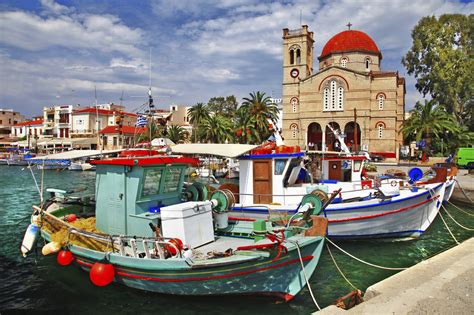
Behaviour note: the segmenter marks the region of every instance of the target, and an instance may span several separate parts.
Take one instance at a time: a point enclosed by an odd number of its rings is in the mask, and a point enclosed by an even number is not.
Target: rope
[[[39,187],[34,173],[32,169],[31,164],[29,164],[28,167],[32,175],[33,181],[34,179],[35,185],[37,190],[40,195],[40,198],[42,198],[41,196],[41,192]]]
[[[462,192],[466,198],[467,199],[472,203],[474,204],[474,202],[467,194],[460,184],[457,179],[454,179],[455,181],[458,185]]]
[[[352,284],[344,274],[337,264],[335,259],[332,253],[328,244],[326,244],[326,246],[329,252],[331,258],[334,264],[341,275],[352,288],[356,290],[360,290]]]
[[[441,218],[445,226],[452,237],[458,245],[460,244],[451,231],[443,217],[442,213],[440,211],[439,213]]]
[[[442,206],[444,210],[448,215],[457,225],[466,230],[470,231],[474,231],[474,229],[470,228],[468,228],[462,225],[454,219],[444,206],[444,205]]]
[[[325,239],[338,249],[350,257],[360,262],[373,267],[386,270],[392,270],[396,271],[405,270],[409,268],[407,267],[386,267],[370,263],[354,256],[344,250],[333,242],[328,238]]]
[[[470,213],[461,209],[461,208],[457,206],[453,203],[448,200],[447,202],[458,210],[470,216],[474,216],[474,214],[472,213]]]
[[[306,283],[313,301],[313,302],[320,312],[321,310],[321,309],[315,298],[306,273],[304,266],[303,261],[298,242],[290,242],[295,244],[298,254],[301,266],[304,276]]]

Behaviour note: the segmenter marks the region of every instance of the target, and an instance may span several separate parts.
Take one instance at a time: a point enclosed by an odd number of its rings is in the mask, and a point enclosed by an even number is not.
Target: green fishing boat
[[[258,294],[277,296],[288,301],[301,291],[315,270],[322,251],[327,222],[317,215],[321,209],[321,201],[311,194],[303,199],[299,213],[290,217],[269,217],[264,220],[248,220],[228,216],[235,201],[234,195],[229,190],[219,190],[209,193],[207,187],[199,183],[189,184],[185,182],[189,167],[197,164],[197,159],[176,156],[116,158],[97,161],[95,201],[88,198],[68,198],[67,193],[56,190],[51,191],[55,196],[41,208],[37,206],[22,246],[22,252],[26,254],[33,246],[36,229],[48,243],[43,249],[44,254],[58,252],[57,261],[62,265],[76,264],[88,272],[92,282],[100,287],[115,282],[134,288],[166,294],[187,295]]]

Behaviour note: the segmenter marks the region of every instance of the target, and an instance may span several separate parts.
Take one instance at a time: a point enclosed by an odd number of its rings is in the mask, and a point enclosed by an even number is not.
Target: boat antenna
[[[98,146],[99,144],[100,154],[102,158],[102,144],[100,141],[99,119],[98,105],[97,98],[97,92],[96,85],[94,85],[95,99],[96,118],[96,123],[97,141]]]
[[[149,100],[148,104],[149,106],[149,118],[150,122],[149,127],[149,154],[151,157],[152,153],[152,149],[151,145],[152,139],[151,140],[152,134],[151,128],[152,130],[153,116],[152,111],[154,108],[154,106],[152,94],[151,75],[151,70],[152,66],[151,59],[151,48],[150,46],[149,55],[149,92],[148,90]]]

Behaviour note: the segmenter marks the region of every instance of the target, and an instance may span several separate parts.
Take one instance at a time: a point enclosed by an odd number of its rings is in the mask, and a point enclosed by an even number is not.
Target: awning
[[[109,154],[116,153],[123,151],[123,150],[73,150],[69,151],[53,154],[41,156],[29,159],[30,160],[67,160],[80,159],[80,158],[96,156]]]
[[[177,144],[179,145],[172,146],[171,149],[173,153],[186,154],[197,154],[214,155],[218,156],[234,158],[242,155],[248,152],[257,147],[257,145],[237,144]]]

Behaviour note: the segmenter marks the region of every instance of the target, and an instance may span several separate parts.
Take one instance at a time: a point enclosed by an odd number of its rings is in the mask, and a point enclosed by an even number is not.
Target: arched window
[[[292,112],[295,113],[297,112],[297,106],[299,105],[299,101],[298,98],[294,97],[290,100],[290,102],[292,106]]]
[[[291,132],[293,140],[294,139],[296,139],[298,134],[298,125],[296,124],[291,124],[290,127]]]
[[[301,49],[299,45],[293,44],[289,49],[290,64],[292,65],[295,64],[295,60],[297,65],[301,63]]]
[[[300,64],[301,62],[301,54],[300,49],[297,49],[296,52],[296,64]]]
[[[290,64],[293,65],[294,63],[294,51],[292,50],[290,50]]]
[[[382,94],[381,93],[378,97],[378,104],[379,110],[383,110],[384,106],[384,104],[385,96]]]
[[[366,57],[365,60],[365,66],[366,70],[369,70],[370,68],[369,69],[370,65],[370,61],[371,61],[369,57]]]
[[[324,85],[323,94],[323,111],[336,111],[343,110],[344,100],[344,87],[334,79]]]
[[[377,133],[378,139],[382,139],[383,137],[384,124],[382,123],[378,123],[377,126]]]
[[[341,67],[346,68],[347,66],[348,59],[346,57],[342,57],[344,58],[341,58]]]

